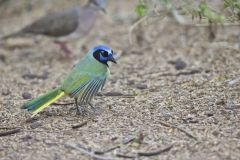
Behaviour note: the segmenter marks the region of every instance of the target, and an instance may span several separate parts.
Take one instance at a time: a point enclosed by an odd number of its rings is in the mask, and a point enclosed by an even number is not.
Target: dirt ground
[[[134,23],[136,16],[133,10],[136,1],[120,0],[122,1],[110,1],[107,8],[107,14],[100,14],[96,24],[90,34],[78,43],[69,44],[74,53],[72,58],[66,59],[57,46],[53,44],[49,38],[38,36],[12,39],[1,41],[0,50],[0,134],[13,129],[15,134],[0,136],[0,160],[17,159],[52,159],[57,160],[72,159],[173,159],[182,160],[223,159],[236,160],[240,159],[240,51],[240,33],[239,26],[233,26],[218,28],[215,41],[209,42],[209,37],[208,27],[186,27],[178,25],[169,17],[162,20],[158,17],[152,18],[133,33],[135,45],[131,46],[128,40],[128,33],[130,26]],[[103,91],[109,96],[96,96],[95,101],[97,111],[92,111],[90,107],[85,116],[77,115],[73,105],[53,105],[39,114],[34,119],[28,120],[32,114],[19,108],[29,98],[34,97],[58,85],[70,70],[74,63],[86,53],[88,49],[97,44],[107,44],[112,47],[118,60],[118,65],[110,65],[111,75]],[[7,15],[1,15],[0,24],[0,35],[5,35],[19,29],[49,11],[73,5],[79,2],[72,0],[68,2],[52,0],[29,5],[15,4],[15,8],[0,6],[0,10]],[[61,103],[68,103],[74,101],[67,97],[57,101]],[[116,92],[119,96],[113,96]]]

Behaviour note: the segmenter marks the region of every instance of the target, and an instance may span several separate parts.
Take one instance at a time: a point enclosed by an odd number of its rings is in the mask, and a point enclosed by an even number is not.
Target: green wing
[[[90,102],[93,96],[101,89],[102,89],[105,83],[106,79],[109,74],[109,71],[106,65],[102,65],[104,64],[98,62],[94,59],[92,58],[86,57],[82,59],[79,62],[73,69],[63,82],[61,87],[63,91],[71,97],[80,97],[80,103],[86,103]]]
[[[81,89],[83,90],[79,92],[83,93],[81,95],[80,101],[80,104],[88,104],[97,93],[104,85],[105,83],[105,79],[107,78],[97,78],[93,80],[83,89]]]
[[[102,76],[91,76],[91,75],[87,73],[85,74],[81,74],[81,78],[75,80],[70,82],[68,78],[67,82],[69,82],[64,86],[68,86],[67,89],[69,91],[67,91],[70,97],[80,97],[80,104],[85,104],[89,103],[99,90],[102,89],[105,83],[106,79],[106,77]],[[72,84],[74,85],[69,85]],[[65,92],[66,94],[66,91]]]

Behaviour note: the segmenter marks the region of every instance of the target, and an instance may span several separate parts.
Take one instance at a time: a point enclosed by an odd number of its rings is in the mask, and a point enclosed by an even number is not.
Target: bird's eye
[[[108,57],[108,52],[104,51],[101,51],[102,56],[104,57]]]

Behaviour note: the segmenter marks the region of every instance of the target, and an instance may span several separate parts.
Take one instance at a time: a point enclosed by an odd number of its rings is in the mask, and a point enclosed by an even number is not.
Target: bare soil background
[[[240,102],[239,98],[240,86],[240,53],[239,49],[240,35],[239,26],[219,27],[217,33],[216,38],[212,43],[208,39],[208,27],[185,27],[177,25],[170,17],[162,20],[158,17],[152,18],[133,34],[137,36],[132,47],[128,42],[128,30],[136,18],[134,7],[137,1],[120,0],[122,1],[109,1],[106,15],[100,13],[97,23],[89,35],[79,42],[70,45],[74,55],[72,59],[65,59],[57,46],[53,44],[49,38],[38,36],[12,39],[1,41],[0,50],[0,133],[16,128],[21,128],[19,133],[0,137],[0,160],[15,159],[119,159],[123,156],[134,159],[177,159],[181,160],[223,159],[240,160]],[[117,92],[126,95],[134,95],[134,97],[118,96],[99,96],[94,99],[98,110],[94,112],[89,108],[86,116],[77,115],[73,105],[53,105],[42,112],[33,120],[25,122],[32,115],[19,107],[27,100],[23,98],[35,97],[51,88],[56,87],[70,70],[74,63],[96,44],[107,44],[112,47],[118,59],[118,65],[110,65],[111,75],[102,93]],[[50,11],[55,11],[78,4],[78,0],[21,1],[10,0],[7,4],[1,3],[0,35],[4,35],[14,32]],[[177,61],[184,67],[178,71],[171,61]],[[66,97],[61,99],[58,103],[66,103],[74,101]],[[151,157],[145,154],[156,152],[160,151]],[[78,124],[84,124],[78,128],[71,128]],[[82,0],[80,4],[84,4]]]

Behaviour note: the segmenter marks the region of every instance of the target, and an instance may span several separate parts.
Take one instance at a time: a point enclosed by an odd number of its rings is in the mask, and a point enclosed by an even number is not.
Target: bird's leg
[[[77,110],[76,114],[78,115],[81,114],[79,108],[78,103],[77,99],[78,101],[78,98],[74,98],[75,102],[75,105]]]
[[[95,111],[96,107],[90,102],[88,103],[89,105],[92,109],[93,110]]]
[[[77,108],[76,114],[79,115],[85,115],[86,113],[84,112],[86,112],[84,108],[86,106],[81,106],[79,105],[77,99],[79,98],[74,98],[75,102],[76,110]],[[80,107],[80,108],[79,109],[79,107]]]
[[[65,42],[57,41],[59,40],[54,40],[54,43],[58,45],[59,45],[60,49],[63,50],[64,54],[65,57],[69,58],[71,54],[71,52],[69,48],[67,46]]]

